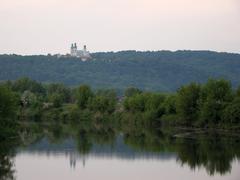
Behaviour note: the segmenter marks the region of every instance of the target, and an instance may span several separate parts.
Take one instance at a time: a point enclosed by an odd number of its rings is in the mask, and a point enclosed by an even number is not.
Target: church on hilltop
[[[83,50],[78,50],[77,45],[76,43],[72,44],[71,45],[70,53],[71,57],[75,57],[79,58],[83,61],[86,61],[91,59],[90,53],[91,52],[87,51],[87,49],[86,45],[84,45]]]

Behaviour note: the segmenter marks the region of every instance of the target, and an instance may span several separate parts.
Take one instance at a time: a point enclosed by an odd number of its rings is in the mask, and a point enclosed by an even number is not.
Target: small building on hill
[[[86,45],[84,45],[83,50],[78,50],[77,45],[76,43],[72,44],[71,45],[70,53],[71,57],[76,57],[81,59],[82,61],[86,61],[91,59],[91,56],[89,51],[87,51],[87,49]]]

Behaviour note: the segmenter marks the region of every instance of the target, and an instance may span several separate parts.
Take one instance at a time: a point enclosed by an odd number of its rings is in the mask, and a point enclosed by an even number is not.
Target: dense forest
[[[210,78],[223,78],[231,81],[235,89],[240,82],[239,76],[240,68],[240,54],[221,53],[206,51],[178,51],[174,52],[168,51],[145,52],[131,51],[123,51],[121,52],[93,53],[91,61],[83,62],[75,58],[59,58],[56,56],[32,56],[0,55],[0,80],[15,80],[21,77],[28,77],[40,82],[51,83],[64,83],[65,85],[76,86],[79,84],[89,84],[93,89],[104,88],[114,88],[122,91],[128,87],[135,87],[142,90],[153,91],[157,91],[174,92],[182,85],[192,82],[204,83]]]
[[[220,129],[239,130],[240,120],[240,87],[236,90],[231,88],[231,82],[221,79],[209,79],[206,84],[193,83],[183,86],[175,93],[148,92],[135,88],[130,88],[126,89],[123,97],[117,96],[116,90],[110,89],[106,89],[92,90],[90,86],[86,85],[81,85],[77,87],[71,88],[62,84],[45,84],[26,78],[22,78],[15,81],[6,81],[0,84],[0,139],[5,139],[16,135],[18,126],[25,122],[74,124],[84,127],[87,125],[111,127],[117,124],[121,126],[125,126],[134,128],[139,127],[148,127],[152,129],[156,129],[164,127],[210,128],[215,129]]]

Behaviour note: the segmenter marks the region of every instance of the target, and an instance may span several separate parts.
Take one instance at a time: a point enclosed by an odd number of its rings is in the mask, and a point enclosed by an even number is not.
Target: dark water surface
[[[70,134],[61,133],[57,127],[54,131],[44,130],[44,134],[38,135],[29,133],[27,137],[22,137],[24,143],[16,146],[8,142],[0,145],[0,179],[3,180],[71,180],[94,180],[98,179],[105,180],[157,180],[161,179],[174,180],[240,180],[240,146],[238,136],[229,136],[224,134],[212,133],[188,134],[190,133],[177,134],[143,131],[134,131],[122,133],[110,131],[92,132],[80,131]]]

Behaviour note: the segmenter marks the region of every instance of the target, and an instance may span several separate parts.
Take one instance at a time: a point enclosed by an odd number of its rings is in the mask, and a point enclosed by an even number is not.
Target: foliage
[[[135,121],[134,118],[129,118],[126,116],[126,121],[133,121],[135,124],[148,122],[156,127],[163,126],[177,126],[181,125],[189,127],[231,127],[239,123],[238,116],[238,109],[239,107],[238,100],[233,101],[234,95],[237,100],[238,94],[233,91],[230,82],[222,79],[217,80],[211,79],[205,84],[191,83],[188,85],[183,86],[178,90],[176,94],[154,93],[146,93],[136,94],[125,98],[123,104],[126,113],[136,114],[139,120]]]
[[[240,97],[236,97],[233,102],[230,103],[225,109],[223,115],[224,123],[237,124],[239,124],[240,122]]]
[[[25,91],[29,91],[33,93],[41,94],[45,94],[46,93],[44,87],[43,88],[42,84],[28,78],[21,78],[17,80],[13,83],[12,89],[15,91],[22,93]]]
[[[20,101],[18,96],[7,87],[0,85],[0,140],[5,139],[8,137],[17,135],[16,134],[16,126],[17,128],[16,121],[16,117],[18,109],[18,104]]]
[[[0,84],[0,109],[1,137],[6,137],[12,132],[16,132],[17,123],[21,123],[25,121],[51,123],[57,123],[61,122],[67,124],[77,123],[79,126],[86,127],[91,124],[97,127],[106,126],[114,120],[116,124],[129,124],[130,127],[145,127],[158,128],[162,126],[208,127],[223,128],[235,128],[239,127],[239,90],[233,90],[229,81],[221,79],[211,79],[205,84],[193,83],[183,86],[175,93],[145,92],[134,88],[130,88],[125,91],[126,97],[117,97],[116,91],[112,89],[101,89],[94,91],[91,90],[90,86],[82,85],[77,88],[70,88],[62,84],[43,84],[24,78],[16,81],[8,81]],[[40,87],[39,91],[36,87]]]
[[[192,84],[183,87],[179,89],[179,90],[177,93],[176,108],[181,122],[182,123],[189,125],[194,123],[193,122],[197,120],[198,116],[199,107],[198,106],[200,95],[201,89],[200,85],[195,83],[190,83]]]
[[[19,100],[17,95],[12,91],[8,88],[4,86],[0,85],[0,117],[3,118],[14,118],[14,117],[16,114],[17,107]]]
[[[240,68],[240,54],[221,53],[206,51],[178,51],[174,52],[168,51],[145,52],[131,51],[123,51],[119,52],[95,53],[91,54],[94,60],[83,62],[75,58],[59,58],[56,56],[28,56],[6,55],[0,55],[0,80],[15,80],[22,77],[28,77],[37,81],[48,83],[58,82],[73,86],[77,86],[80,84],[89,84],[93,89],[106,88],[111,88],[124,90],[129,87],[134,87],[149,91],[169,91],[173,92],[183,85],[192,82],[197,82],[202,83],[207,81],[209,77],[218,78],[224,78],[230,80],[235,88],[240,82],[239,76]]]
[[[201,95],[201,101],[200,106],[201,110],[200,115],[200,121],[201,123],[205,123],[216,124],[220,122],[222,118],[223,112],[227,105],[232,101],[233,97],[231,86],[230,82],[229,82],[225,80],[216,80],[210,79],[203,87]]]
[[[136,112],[137,111],[143,112],[145,109],[145,96],[141,94],[136,94],[136,95],[125,99],[124,102],[124,108],[128,111]]]
[[[51,97],[52,96],[56,96],[52,98],[56,98],[60,100],[59,101],[62,103],[64,102],[68,103],[66,102],[71,102],[71,92],[70,88],[64,85],[65,84],[54,83],[50,83],[52,84],[47,84],[45,88],[47,92],[48,97],[51,99]],[[58,95],[58,96],[57,98],[56,95]]]
[[[114,99],[104,96],[95,96],[95,97],[91,99],[88,103],[88,108],[93,111],[99,111],[103,113],[104,112],[106,112],[111,113],[115,111],[116,101],[116,99]]]
[[[79,108],[84,109],[87,107],[88,102],[93,96],[93,94],[90,87],[86,85],[82,85],[77,89],[77,93],[76,97],[77,101],[77,106],[78,104]]]
[[[167,114],[176,114],[176,95],[168,95],[165,99],[164,104],[163,102],[164,113]]]
[[[55,108],[61,107],[64,101],[64,98],[62,94],[54,93],[50,95],[49,98],[49,102],[53,103],[53,107],[57,107]]]

